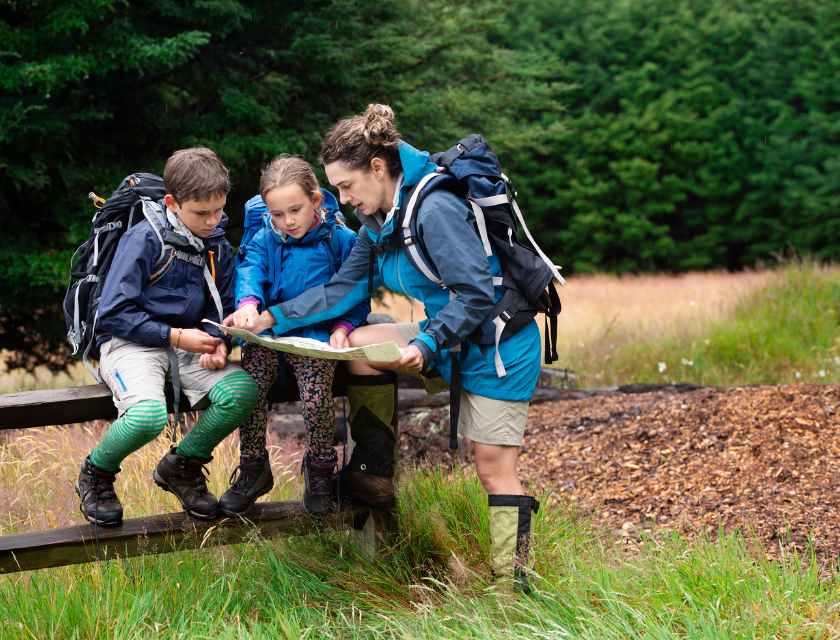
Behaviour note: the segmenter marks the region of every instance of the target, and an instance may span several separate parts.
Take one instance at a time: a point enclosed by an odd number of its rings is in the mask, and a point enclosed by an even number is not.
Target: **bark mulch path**
[[[568,496],[592,512],[595,520],[611,528],[616,536],[626,538],[674,527],[691,536],[703,533],[715,536],[719,525],[727,531],[739,529],[748,535],[751,527],[771,558],[792,550],[807,551],[810,538],[821,562],[836,562],[840,548],[840,519],[838,515],[840,454],[840,385],[797,384],[791,385],[734,388],[707,388],[685,393],[667,392],[621,394],[555,401],[533,406],[520,458],[521,479],[534,483],[538,492],[545,490]],[[433,444],[447,444],[423,440],[424,452],[418,451],[418,438],[404,432],[400,440],[405,453],[431,457]],[[469,463],[470,451],[464,450],[459,457]],[[408,425],[407,432],[419,432]]]

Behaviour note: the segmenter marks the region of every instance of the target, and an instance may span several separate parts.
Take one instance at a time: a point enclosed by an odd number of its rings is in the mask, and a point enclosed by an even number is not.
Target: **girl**
[[[237,311],[229,317],[230,324],[260,333],[256,323],[259,313],[269,307],[292,299],[313,287],[329,281],[350,254],[356,242],[356,234],[335,219],[339,204],[330,193],[320,189],[311,165],[299,158],[281,154],[263,170],[260,182],[261,198],[269,212],[264,226],[248,245],[243,262],[237,267],[236,298]],[[302,468],[305,479],[304,506],[309,514],[317,518],[324,517],[332,506],[331,489],[333,471],[337,463],[337,454],[332,445],[335,421],[332,387],[336,361],[316,359],[286,353],[285,359],[293,368],[303,404],[303,417],[310,437]],[[279,374],[277,352],[251,343],[242,346],[242,366],[259,385],[259,403],[239,429],[241,462],[230,478],[232,485],[219,500],[222,512],[230,516],[245,515],[259,496],[271,490],[273,482],[266,446],[267,392]],[[275,335],[305,337],[346,346],[347,335],[365,322],[370,309],[370,296],[364,295],[336,321],[331,318],[303,324]],[[263,203],[256,198],[249,206],[259,206]]]
[[[462,435],[473,441],[478,476],[488,494],[492,542],[491,565],[496,579],[528,589],[527,569],[530,561],[531,518],[540,505],[533,497],[524,495],[517,473],[517,459],[526,424],[528,405],[538,378],[541,352],[539,331],[534,321],[498,346],[507,374],[499,378],[495,366],[495,346],[481,347],[469,338],[504,292],[493,281],[503,275],[495,251],[487,258],[469,205],[447,190],[434,190],[422,200],[416,213],[420,247],[431,260],[447,289],[424,277],[409,261],[401,248],[389,250],[400,234],[400,208],[411,188],[437,169],[428,156],[402,141],[394,123],[394,113],[387,105],[370,105],[363,115],[340,120],[324,138],[321,159],[330,182],[339,189],[341,202],[353,204],[363,227],[353,251],[338,276],[292,300],[267,308],[254,323],[261,330],[269,328],[276,334],[342,313],[362,301],[368,289],[369,265],[375,262],[372,289],[383,284],[423,302],[428,319],[420,323],[366,326],[349,337],[352,346],[395,340],[404,350],[402,358],[392,363],[351,362],[348,367],[351,434],[355,444],[343,493],[379,505],[393,500],[394,435],[392,427],[394,370],[418,374],[435,368],[449,382],[451,353],[460,344],[461,404],[459,427]]]

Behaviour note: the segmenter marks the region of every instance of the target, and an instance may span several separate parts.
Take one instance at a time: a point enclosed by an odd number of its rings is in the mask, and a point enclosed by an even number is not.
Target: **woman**
[[[474,346],[468,336],[480,325],[504,290],[493,283],[503,275],[496,254],[486,258],[471,209],[460,198],[445,190],[435,190],[423,199],[416,214],[421,244],[447,288],[428,280],[410,263],[402,249],[382,250],[397,239],[399,207],[413,186],[437,168],[426,154],[402,141],[395,126],[393,111],[387,105],[369,105],[364,114],[339,121],[325,137],[320,158],[330,183],[339,189],[341,203],[353,205],[363,226],[354,249],[337,274],[327,284],[314,287],[294,299],[267,309],[256,320],[255,333],[268,329],[277,336],[297,327],[342,316],[382,284],[423,302],[428,319],[418,323],[369,325],[353,331],[347,338],[350,347],[394,340],[404,350],[401,359],[390,363],[347,362],[351,434],[356,444],[348,466],[348,477],[342,492],[375,507],[393,504],[394,446],[394,388],[397,370],[419,375],[436,368],[448,383],[451,372],[451,349],[456,348],[461,378],[460,434],[474,442],[477,475],[488,494],[492,541],[491,564],[495,579],[528,589],[527,566],[533,566],[528,549],[531,537],[531,517],[540,504],[531,496],[525,496],[517,474],[517,460],[526,424],[528,404],[538,379],[541,352],[539,331],[534,321],[499,346],[507,374],[499,378],[494,362],[495,348]],[[332,340],[335,347],[349,346],[342,339]],[[373,282],[369,283],[370,264],[374,259]]]

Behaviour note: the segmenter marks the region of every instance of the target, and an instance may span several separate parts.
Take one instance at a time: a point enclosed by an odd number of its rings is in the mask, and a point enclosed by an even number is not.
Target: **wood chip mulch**
[[[771,558],[795,549],[806,552],[810,541],[822,563],[836,562],[840,549],[840,482],[840,385],[798,384],[739,388],[707,388],[686,393],[664,392],[613,395],[556,401],[532,406],[520,460],[521,478],[559,496],[564,493],[592,512],[596,521],[610,528],[617,538],[637,537],[642,531],[654,535],[673,526],[691,536],[703,533],[715,538],[720,525],[726,531],[739,529],[749,536],[751,530]],[[404,433],[400,439],[406,454],[416,453],[417,438]],[[459,458],[468,464],[470,451],[464,451]]]

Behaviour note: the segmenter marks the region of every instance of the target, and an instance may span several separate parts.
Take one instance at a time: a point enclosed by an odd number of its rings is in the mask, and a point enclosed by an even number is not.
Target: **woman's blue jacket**
[[[448,382],[450,375],[450,348],[462,343],[462,354],[459,361],[463,388],[478,395],[503,400],[522,401],[531,400],[539,373],[541,353],[540,334],[534,321],[499,346],[507,375],[498,377],[495,366],[495,346],[481,347],[467,338],[479,325],[503,293],[501,285],[494,287],[492,278],[502,275],[497,255],[486,256],[475,226],[474,214],[465,202],[450,192],[438,189],[424,198],[417,213],[417,223],[422,242],[448,290],[425,278],[409,261],[402,250],[378,252],[373,279],[374,290],[383,284],[395,291],[404,293],[424,303],[427,320],[421,322],[422,333],[412,342],[423,354],[427,367],[437,368]],[[381,224],[373,217],[357,212],[363,226],[353,251],[345,261],[340,271],[327,283],[313,288],[298,297],[268,308],[277,320],[272,332],[280,336],[294,328],[345,314],[367,296],[370,251],[378,244],[388,244],[396,240],[397,215]],[[429,161],[429,155],[403,143],[399,150],[405,183],[400,193],[400,204],[413,185],[438,167]],[[457,295],[450,300],[450,290]]]
[[[358,236],[351,230],[336,221],[338,203],[332,194],[323,190],[324,198],[320,224],[299,239],[277,232],[271,225],[270,216],[264,216],[264,225],[248,244],[243,261],[236,268],[236,304],[245,297],[253,297],[259,300],[259,310],[292,300],[312,288],[327,282],[335,275],[353,251]],[[337,320],[347,320],[354,328],[364,325],[370,310],[370,296],[365,293],[339,315],[314,319],[274,335],[304,337],[328,342],[333,325]],[[255,196],[246,205],[246,210],[266,208],[261,196]]]

